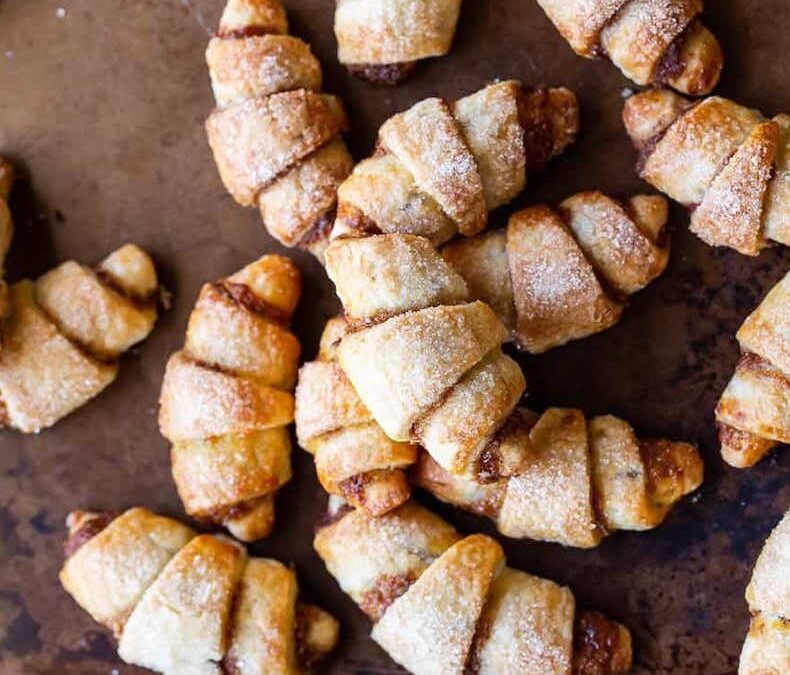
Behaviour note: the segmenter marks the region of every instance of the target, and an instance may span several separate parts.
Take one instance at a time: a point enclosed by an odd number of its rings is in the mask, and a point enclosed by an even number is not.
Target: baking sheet
[[[0,149],[21,169],[22,179],[11,200],[18,227],[9,262],[9,277],[35,276],[68,257],[92,263],[128,239],[152,252],[175,302],[149,339],[124,358],[119,380],[99,398],[39,437],[0,432],[0,673],[107,675],[145,672],[120,663],[110,640],[57,584],[65,513],[74,508],[118,509],[137,504],[180,517],[183,512],[170,478],[168,448],[156,428],[156,402],[166,357],[181,345],[186,321],[201,283],[233,271],[260,253],[283,250],[261,229],[256,212],[236,206],[220,185],[201,126],[212,105],[202,52],[222,10],[222,0],[0,0]],[[553,544],[505,541],[510,564],[570,585],[583,605],[601,609],[628,625],[635,635],[636,673],[733,675],[748,621],[743,592],[762,541],[790,503],[790,453],[780,451],[747,473],[725,467],[719,458],[711,411],[739,356],[733,331],[789,265],[787,254],[775,249],[755,260],[708,248],[686,231],[687,215],[675,205],[673,259],[663,278],[635,297],[618,327],[540,357],[518,357],[529,378],[532,404],[580,406],[590,413],[613,412],[631,421],[641,433],[695,440],[707,461],[705,487],[674,510],[664,526],[651,533],[617,533],[595,551],[566,550]],[[619,121],[623,96],[632,85],[611,65],[576,58],[532,0],[465,0],[452,55],[421,65],[413,78],[397,89],[379,89],[354,80],[337,64],[331,27],[333,4],[327,0],[289,0],[292,32],[308,40],[325,66],[326,89],[343,95],[354,125],[348,143],[358,159],[370,152],[381,121],[426,95],[459,96],[497,78],[517,77],[529,84],[565,84],[578,92],[584,114],[579,144],[549,168],[514,205],[493,217],[500,224],[513,208],[595,187],[622,197],[647,188],[633,172],[634,155]],[[342,645],[325,670],[334,675],[368,675],[401,672],[369,638],[369,624],[329,576],[311,549],[312,527],[326,504],[307,453],[294,451],[295,478],[278,497],[279,520],[273,537],[252,547],[253,552],[295,564],[304,594],[332,611],[342,620]],[[723,43],[727,59],[720,92],[772,114],[790,110],[790,66],[785,55],[790,8],[786,0],[710,2],[705,18]],[[310,255],[293,253],[304,276],[304,296],[295,323],[307,357],[313,356],[323,322],[338,309],[330,283]],[[488,523],[422,498],[465,532],[494,532]]]

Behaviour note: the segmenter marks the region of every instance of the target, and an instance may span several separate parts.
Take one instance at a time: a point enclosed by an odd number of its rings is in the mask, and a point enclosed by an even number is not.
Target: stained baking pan
[[[9,260],[10,279],[37,275],[61,260],[95,261],[127,239],[152,251],[175,301],[147,342],[124,357],[120,377],[107,392],[50,430],[36,436],[0,433],[0,673],[104,675],[142,673],[119,660],[110,639],[66,596],[57,583],[65,514],[74,507],[117,509],[138,504],[181,517],[182,511],[170,477],[168,447],[156,428],[156,402],[166,357],[182,343],[186,319],[201,283],[234,270],[259,253],[282,250],[261,228],[256,212],[236,206],[219,182],[204,136],[203,121],[213,105],[202,53],[221,10],[221,0],[0,0],[0,152],[11,158],[23,175],[11,201],[18,229]],[[790,504],[790,453],[780,450],[747,473],[726,467],[719,458],[713,422],[713,407],[738,358],[735,328],[788,268],[787,254],[776,248],[755,259],[709,248],[687,232],[687,214],[672,206],[673,254],[665,276],[634,298],[621,323],[609,331],[539,357],[518,356],[530,382],[530,404],[578,406],[590,413],[612,412],[630,420],[641,433],[697,441],[706,459],[706,482],[698,494],[679,505],[656,532],[615,534],[594,551],[567,550],[552,544],[505,541],[511,564],[570,585],[582,604],[598,608],[632,628],[636,648],[634,673],[733,675],[748,621],[743,592],[761,543]],[[454,49],[449,57],[423,63],[410,81],[396,89],[373,87],[349,77],[335,60],[331,1],[288,0],[292,31],[310,42],[325,66],[326,89],[343,95],[354,126],[348,141],[357,158],[369,154],[381,121],[426,95],[456,97],[496,78],[518,78],[529,84],[564,84],[578,92],[584,113],[579,143],[532,182],[524,196],[493,220],[501,224],[511,209],[595,187],[622,197],[647,188],[634,174],[634,154],[621,126],[620,110],[631,85],[610,64],[577,58],[531,0],[465,0]],[[308,454],[295,450],[295,477],[278,498],[278,523],[273,537],[251,548],[296,565],[304,593],[331,610],[343,621],[342,645],[325,670],[334,675],[366,675],[401,672],[369,638],[369,624],[324,570],[311,547],[313,526],[327,503]],[[719,92],[772,114],[790,110],[790,64],[785,55],[790,8],[786,0],[709,2],[705,19],[723,43],[727,59]],[[324,321],[338,309],[331,286],[318,263],[307,254],[292,253],[304,275],[304,296],[294,325],[310,358]],[[432,503],[464,532],[492,531],[488,523]]]

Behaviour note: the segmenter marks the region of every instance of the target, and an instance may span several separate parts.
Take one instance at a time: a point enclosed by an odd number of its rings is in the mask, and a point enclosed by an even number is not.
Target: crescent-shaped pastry
[[[769,120],[756,111],[720,97],[711,97],[695,104],[668,90],[654,90],[635,95],[626,102],[623,117],[627,131],[640,154],[640,176],[669,196],[692,209],[691,230],[709,245],[730,247],[746,255],[757,255],[773,242],[790,245],[790,115],[779,115]]]
[[[399,664],[415,675],[576,675],[625,673],[631,667],[631,638],[628,629],[596,612],[578,610],[572,592],[552,582],[505,566],[505,556],[499,544],[482,534],[462,538],[448,523],[411,501],[376,519],[355,510],[338,509],[315,536],[314,547],[339,585],[375,623],[371,637]]]
[[[743,355],[716,408],[716,413],[722,456],[728,464],[740,468],[747,468],[754,465],[779,443],[790,443],[790,272],[769,293],[758,307],[745,321],[736,335]]]
[[[453,103],[437,98],[426,99],[386,121],[380,129],[377,151],[373,157],[359,163],[338,190],[338,213],[332,236],[357,236],[373,232],[419,234],[439,245],[458,233],[468,236],[476,234],[486,227],[488,211],[511,202],[524,188],[528,174],[539,169],[573,142],[578,131],[578,104],[574,94],[565,88],[526,90],[516,81],[503,81],[486,87]]]
[[[337,641],[338,625],[334,618],[317,607],[297,602],[298,588],[294,571],[276,561],[249,557],[242,546],[223,536],[200,535],[178,522],[141,508],[133,508],[122,514],[75,512],[68,517],[69,536],[65,545],[66,561],[60,573],[60,582],[73,599],[97,621],[110,629],[118,640],[118,653],[125,662],[170,675],[301,675],[310,672],[312,664],[333,649]]]
[[[352,329],[337,346],[337,360],[365,406],[389,438],[400,443],[419,443],[448,471],[476,480],[493,480],[498,476],[515,475],[520,469],[524,459],[517,455],[506,455],[498,448],[491,450],[489,445],[516,405],[526,386],[520,367],[500,350],[508,333],[491,309],[482,302],[468,302],[466,283],[435,250],[427,239],[412,235],[394,234],[335,240],[326,251],[326,267],[344,307]]]
[[[717,84],[723,64],[723,53],[717,40],[698,18],[703,9],[703,0],[536,0],[576,53],[587,58],[608,57],[626,76],[639,85],[668,85],[683,93],[697,96],[709,93]]]
[[[609,328],[619,320],[627,297],[645,287],[662,273],[669,259],[669,242],[664,230],[668,213],[667,201],[659,196],[637,195],[623,203],[597,192],[576,194],[562,202],[556,210],[543,206],[535,206],[512,214],[506,229],[454,241],[443,248],[442,254],[465,280],[472,296],[490,305],[514,337],[518,346],[532,353],[539,353]]]
[[[643,531],[657,527],[678,500],[700,486],[703,475],[703,463],[698,451],[690,444],[657,439],[640,440],[627,422],[610,415],[586,419],[581,410],[550,408],[541,415],[519,407],[497,439],[501,445],[512,446],[529,457],[523,473],[481,486],[445,472],[427,453],[422,453],[412,472],[413,481],[442,500],[494,520],[500,532],[509,537],[552,541],[568,546],[587,548],[597,546],[605,536],[619,530]]]
[[[420,60],[444,55],[449,52],[454,35],[462,0],[336,0],[334,30],[338,45],[338,60],[356,76],[377,84],[397,84],[408,76]]]
[[[217,107],[206,123],[208,137],[222,181],[235,200],[243,206],[257,206],[268,231],[284,245],[306,247],[320,257],[334,219],[337,187],[351,171],[353,162],[339,134],[348,124],[339,98],[321,94],[322,78],[321,67],[305,42],[289,35],[286,15],[280,0],[228,0],[216,36],[210,41],[206,55]]]
[[[746,597],[752,617],[747,637],[742,650],[738,675],[784,675],[790,671],[790,512],[788,512],[770,535],[755,565],[751,580],[746,591]]]
[[[25,280],[12,285],[9,292],[10,313],[3,325],[3,353],[0,362],[0,396],[3,424],[26,433],[35,433],[54,424],[96,396],[116,378],[119,356],[149,335],[157,318],[156,302],[158,283],[153,263],[147,253],[135,245],[127,244],[116,250],[92,269],[72,261],[61,264],[35,281]]]
[[[204,285],[189,320],[184,348],[170,357],[162,386],[159,420],[160,431],[172,444],[171,458],[174,479],[187,514],[226,526],[239,540],[250,541],[267,536],[273,527],[275,492],[291,478],[289,425],[293,420],[294,402],[292,392],[296,378],[301,343],[287,328],[300,295],[300,276],[297,268],[286,257],[267,255],[226,279]]]
[[[386,436],[362,402],[337,361],[337,346],[349,327],[343,318],[329,320],[324,330],[317,359],[302,366],[296,391],[296,432],[300,446],[314,455],[319,480],[327,492],[344,498],[347,502],[373,516],[382,514],[397,507],[409,498],[410,492],[406,469],[417,460],[417,447],[409,443],[393,441]]]

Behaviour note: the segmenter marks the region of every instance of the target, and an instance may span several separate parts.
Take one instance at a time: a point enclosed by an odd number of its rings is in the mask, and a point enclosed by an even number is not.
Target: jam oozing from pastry
[[[549,94],[544,90],[535,90],[531,92],[519,92],[517,99],[517,104],[519,123],[523,130],[523,138],[528,171],[538,169],[546,164],[551,158],[553,146],[551,124],[543,110]]]
[[[685,64],[682,58],[682,48],[688,34],[688,28],[678,36],[677,36],[667,49],[653,74],[653,84],[663,84],[668,83],[681,74],[685,68]]]
[[[138,307],[151,307],[155,302],[155,295],[156,291],[152,294],[145,297],[131,294],[128,290],[123,288],[114,280],[112,276],[102,269],[94,268],[94,272],[100,281],[109,288]]]
[[[393,86],[398,84],[408,77],[414,70],[416,66],[416,61],[409,61],[389,64],[349,64],[347,67],[350,73],[355,76],[372,84]]]
[[[334,224],[336,215],[336,203],[327,211],[316,220],[299,242],[298,246],[302,248],[308,248],[317,242],[327,240]]]
[[[353,511],[353,507],[346,503],[344,503],[334,510],[328,510],[320,517],[315,526],[315,531],[316,533],[342,519],[347,514]]]
[[[620,631],[617,624],[605,618],[602,614],[592,611],[577,613],[574,629],[573,664],[572,669],[573,675],[608,675],[617,672],[614,668],[614,661],[619,647],[620,637]]]
[[[272,32],[265,27],[252,25],[233,30],[218,31],[216,35],[217,37],[225,39],[242,39],[252,37],[256,37],[268,35]]]
[[[85,544],[102,531],[116,518],[118,514],[114,512],[103,512],[86,516],[76,529],[70,532],[63,546],[65,559],[67,559],[71,557]]]
[[[392,603],[407,591],[416,580],[416,576],[410,572],[405,574],[393,575],[383,575],[378,578],[373,588],[367,590],[362,596],[360,603],[360,607],[374,622],[378,620]]]

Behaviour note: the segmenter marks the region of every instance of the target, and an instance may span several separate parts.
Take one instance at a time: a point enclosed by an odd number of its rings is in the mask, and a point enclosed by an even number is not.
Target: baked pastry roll
[[[783,675],[790,672],[790,512],[788,512],[770,535],[764,546],[755,566],[751,580],[746,591],[746,597],[752,617],[750,627],[740,658],[739,675]]]
[[[541,353],[566,343],[607,329],[619,321],[627,297],[645,287],[662,273],[669,259],[669,243],[665,228],[668,212],[666,200],[659,196],[637,195],[623,203],[597,192],[586,192],[567,198],[556,210],[545,206],[536,206],[514,213],[505,229],[451,242],[441,253],[465,280],[473,297],[489,304],[514,337],[518,346],[532,353]]]
[[[528,173],[538,169],[573,142],[578,131],[578,104],[574,94],[565,88],[526,91],[516,81],[504,81],[489,86],[453,103],[437,98],[426,99],[386,121],[380,129],[377,150],[373,157],[359,163],[338,190],[338,211],[333,236],[368,234],[374,232],[419,234],[439,245],[458,233],[469,236],[485,229],[488,211],[508,203],[524,189]]]
[[[444,55],[449,52],[454,35],[460,10],[461,0],[336,0],[334,30],[338,45],[338,59],[355,75],[376,84],[397,84],[411,73],[419,60]]]
[[[171,457],[174,480],[187,512],[194,517],[223,525],[244,542],[266,537],[273,527],[275,492],[291,478],[289,425],[293,420],[294,402],[292,392],[295,383],[301,343],[287,328],[300,295],[300,276],[297,268],[286,258],[268,254],[228,278],[204,285],[189,320],[184,348],[171,356],[166,369],[160,399],[159,430],[172,444]]]
[[[497,437],[497,443],[528,455],[527,465],[522,473],[483,486],[449,474],[424,452],[412,472],[413,481],[442,500],[494,520],[499,530],[506,536],[556,542],[568,546],[587,548],[597,546],[605,536],[619,530],[643,531],[658,526],[679,499],[699,487],[703,477],[703,462],[697,450],[690,444],[663,440],[640,440],[627,422],[610,415],[587,418],[580,410],[551,408],[541,415],[520,407]]]
[[[200,535],[178,522],[135,507],[121,514],[74,512],[68,518],[69,535],[65,547],[66,561],[60,573],[60,582],[73,599],[97,621],[110,629],[118,640],[118,652],[123,661],[169,675],[221,675],[227,672],[242,675],[297,675],[309,672],[313,663],[333,649],[337,641],[338,625],[334,618],[317,607],[297,602],[298,590],[295,572],[275,560],[248,557],[242,545],[222,536]]]
[[[716,408],[716,413],[722,456],[727,463],[737,468],[747,468],[754,465],[779,443],[790,443],[790,273],[788,273],[769,293],[753,313],[746,319],[736,335],[743,355]]]
[[[319,480],[326,491],[344,498],[347,502],[373,516],[382,514],[400,505],[410,497],[410,490],[406,470],[417,459],[417,448],[410,443],[394,441],[386,436],[362,402],[337,361],[337,346],[349,327],[343,318],[329,320],[324,330],[317,359],[302,366],[296,391],[296,431],[299,445],[314,456]]]
[[[335,240],[326,251],[326,268],[346,311],[351,330],[337,346],[337,360],[364,404],[389,438],[400,443],[419,443],[448,471],[476,480],[489,480],[518,473],[524,458],[491,449],[489,444],[515,407],[526,386],[521,370],[500,348],[508,333],[489,306],[481,302],[469,302],[466,284],[425,238],[402,233]]]
[[[206,55],[217,107],[206,123],[208,137],[222,181],[235,200],[243,206],[258,206],[267,230],[285,246],[304,246],[320,256],[334,218],[337,187],[351,171],[354,163],[340,135],[348,124],[339,98],[321,94],[322,78],[321,67],[305,42],[289,35],[286,15],[280,0],[229,0],[223,13],[217,35],[210,41]]]
[[[703,9],[703,0],[537,0],[539,4],[576,53],[587,58],[607,57],[630,79],[640,85],[667,85],[683,93],[696,96],[709,93],[717,84],[723,64],[723,53],[717,40],[698,18]]]
[[[450,525],[417,504],[410,502],[383,516],[372,519],[360,511],[339,509],[317,533],[313,545],[335,579],[375,624],[371,636],[399,664],[415,675],[579,675],[627,672],[631,665],[631,638],[627,628],[596,613],[577,609],[572,592],[550,581],[506,567],[502,548],[493,540],[480,534],[462,538]]]
[[[626,102],[623,114],[626,130],[640,153],[640,176],[666,194],[692,209],[691,230],[711,246],[728,246],[746,255],[757,255],[773,242],[790,244],[790,116],[781,115],[769,120],[757,112],[720,97],[711,97],[695,104],[668,90],[655,90],[633,96]]]
[[[3,352],[0,361],[0,395],[3,424],[26,433],[35,433],[52,425],[96,396],[116,378],[119,356],[149,335],[157,318],[156,300],[158,288],[156,272],[148,254],[135,245],[127,244],[112,253],[92,269],[72,261],[66,262],[34,281],[24,280],[12,285],[9,291],[10,314],[3,323]]]

